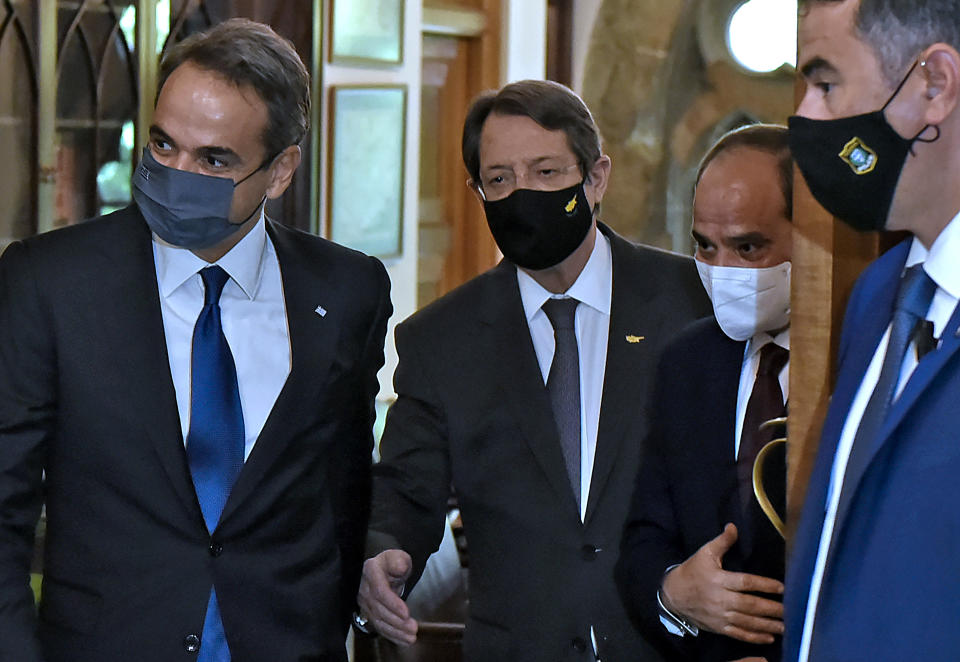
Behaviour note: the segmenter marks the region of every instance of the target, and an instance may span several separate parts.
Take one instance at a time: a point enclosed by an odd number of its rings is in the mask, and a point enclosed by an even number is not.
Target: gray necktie
[[[547,300],[542,307],[554,328],[556,344],[554,355],[547,381],[547,385],[558,430],[563,455],[571,485],[579,508],[581,500],[580,487],[580,462],[581,426],[579,354],[575,332],[575,314],[579,301],[571,298]]]

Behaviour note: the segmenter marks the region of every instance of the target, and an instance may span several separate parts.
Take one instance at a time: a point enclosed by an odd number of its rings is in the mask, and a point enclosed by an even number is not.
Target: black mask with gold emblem
[[[812,194],[825,209],[858,231],[878,231],[885,227],[893,198],[902,169],[915,142],[932,142],[939,138],[939,128],[928,124],[914,138],[903,138],[890,126],[885,116],[885,110],[901,90],[916,66],[916,61],[880,111],[831,120],[816,120],[795,116],[789,118],[789,140],[791,152]],[[931,128],[937,131],[930,139],[920,137]]]
[[[581,182],[571,187],[556,191],[517,189],[508,196],[500,200],[483,202],[488,224],[495,241],[506,258],[518,266],[533,270],[539,270],[555,266],[571,255],[584,240],[592,224],[593,216]]]

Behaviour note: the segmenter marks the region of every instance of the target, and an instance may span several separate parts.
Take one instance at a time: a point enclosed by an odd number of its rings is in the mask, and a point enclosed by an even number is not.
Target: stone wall
[[[604,150],[613,160],[612,180],[602,206],[602,218],[619,232],[637,241],[681,251],[689,251],[690,200],[697,163],[713,141],[727,130],[749,121],[785,122],[793,108],[794,75],[791,68],[764,75],[747,73],[735,64],[725,50],[726,19],[739,2],[735,0],[604,0],[596,16],[582,84],[583,98],[594,113],[604,139]]]

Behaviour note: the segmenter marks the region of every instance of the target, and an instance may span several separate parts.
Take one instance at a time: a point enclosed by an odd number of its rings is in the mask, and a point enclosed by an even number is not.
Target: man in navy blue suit
[[[960,517],[955,506],[960,495],[960,449],[956,431],[960,391],[960,318],[955,311],[960,291],[960,109],[960,4],[954,0],[809,0],[801,5],[799,67],[808,85],[796,117],[790,119],[792,152],[813,194],[826,209],[858,230],[907,230],[914,236],[880,258],[861,276],[849,301],[838,358],[838,375],[787,574],[785,605],[785,660],[805,662],[841,660],[956,660],[960,646],[960,563]]]
[[[660,360],[650,407],[651,421],[616,569],[617,584],[629,614],[651,641],[660,641],[687,659],[706,662],[762,657],[768,662],[778,662],[781,649],[784,540],[761,511],[752,490],[752,469],[760,449],[775,436],[776,430],[759,428],[763,422],[784,415],[788,378],[793,165],[784,126],[758,124],[740,128],[723,136],[702,160],[696,181],[692,233],[697,245],[696,264],[716,315],[693,322],[670,341]],[[784,492],[785,467],[781,457],[777,467],[770,461],[766,484],[780,506]]]

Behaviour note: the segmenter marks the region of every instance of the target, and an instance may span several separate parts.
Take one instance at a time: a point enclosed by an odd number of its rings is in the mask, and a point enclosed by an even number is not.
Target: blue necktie
[[[243,464],[245,435],[235,364],[222,329],[219,301],[223,288],[229,277],[220,266],[204,268],[200,273],[205,289],[204,305],[194,328],[191,371],[191,416],[186,448],[189,465],[198,500],[209,532],[214,531],[233,484]],[[211,590],[198,657],[199,662],[230,662],[230,655],[214,589]]]
[[[892,318],[888,344],[876,386],[869,400],[854,439],[844,477],[859,477],[863,472],[879,441],[879,434],[895,395],[906,351],[916,329],[927,313],[937,286],[924,271],[921,263],[908,268],[901,281]],[[845,478],[838,507],[838,513],[844,513],[856,481]]]
[[[579,508],[581,504],[580,452],[581,440],[581,422],[579,356],[575,328],[575,314],[579,301],[572,298],[556,299],[550,298],[541,306],[555,330],[555,351],[547,381],[547,386],[558,431],[567,472]]]

